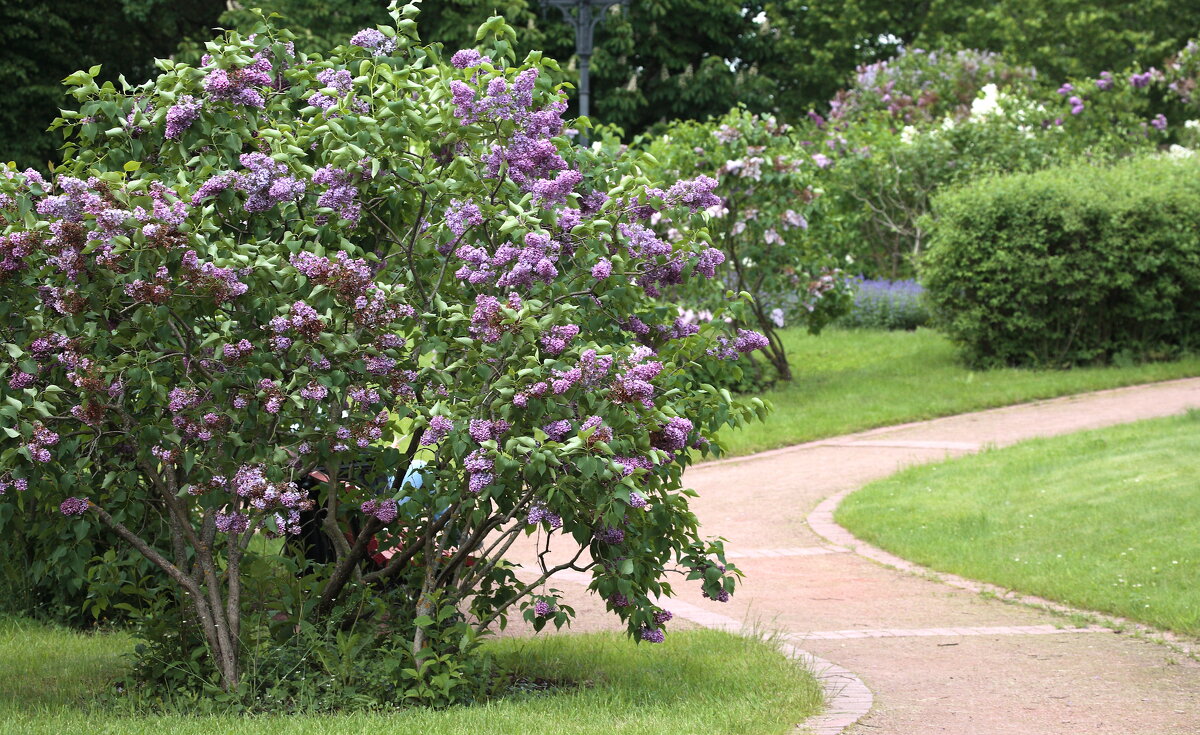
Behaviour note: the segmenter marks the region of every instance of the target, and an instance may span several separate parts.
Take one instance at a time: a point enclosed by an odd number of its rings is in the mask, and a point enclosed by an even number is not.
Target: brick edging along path
[[[1200,407],[1200,378],[1110,390],[891,427],[691,467],[685,483],[699,492],[692,504],[706,534],[726,537],[731,557],[747,575],[734,598],[725,606],[701,598],[697,590],[677,583],[676,598],[662,604],[700,623],[741,621],[758,630],[773,630],[864,686],[851,692],[856,705],[803,724],[808,732],[895,735],[1080,735],[1200,735],[1200,663],[1142,637],[1123,635],[1095,627],[1071,628],[1060,615],[981,596],[984,587],[966,580],[958,587],[909,573],[920,568],[859,542],[831,521],[839,499],[865,484],[910,466],[1028,439],[1062,434],[1173,414]],[[604,624],[596,610],[583,616],[582,627]]]

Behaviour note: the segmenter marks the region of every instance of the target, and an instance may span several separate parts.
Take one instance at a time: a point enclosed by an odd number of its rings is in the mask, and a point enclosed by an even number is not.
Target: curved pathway
[[[704,600],[691,587],[681,587],[681,597],[665,603],[681,617],[707,627],[730,627],[736,622],[783,632],[787,641],[836,667],[826,678],[827,688],[847,685],[827,715],[805,724],[801,731],[825,734],[953,735],[1197,735],[1200,731],[1200,663],[1146,639],[1096,627],[1073,628],[1067,619],[1045,611],[1010,604],[879,563],[854,552],[855,541],[832,523],[831,512],[844,494],[905,467],[1034,438],[1086,430],[1200,408],[1200,378],[1079,395],[871,431],[693,467],[687,471],[686,483],[700,492],[693,505],[707,534],[727,537],[727,550],[747,577],[730,603],[723,605]],[[581,612],[580,627],[603,626],[596,607],[567,585],[568,600]],[[848,672],[853,672],[874,693],[873,699]]]

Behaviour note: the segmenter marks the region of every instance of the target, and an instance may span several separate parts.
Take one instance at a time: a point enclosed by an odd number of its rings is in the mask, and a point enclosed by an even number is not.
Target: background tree
[[[105,3],[49,0],[0,0],[0,74],[6,81],[4,104],[0,106],[0,139],[4,144],[0,159],[17,161],[21,166],[44,166],[50,160],[57,160],[61,135],[44,132],[63,106],[62,79],[80,67],[102,65],[100,81],[116,80],[122,73],[137,83],[152,73],[154,56],[168,56],[182,37],[212,24],[224,6],[223,0],[117,0]]]

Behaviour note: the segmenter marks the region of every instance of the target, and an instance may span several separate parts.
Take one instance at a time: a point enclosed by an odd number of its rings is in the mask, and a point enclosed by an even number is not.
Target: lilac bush
[[[764,338],[720,319],[684,328],[662,297],[680,279],[711,279],[721,258],[700,226],[665,241],[651,229],[656,219],[686,218],[716,204],[715,179],[650,180],[628,162],[572,146],[563,135],[565,98],[540,72],[554,63],[535,53],[519,64],[511,56],[512,30],[497,16],[480,28],[481,49],[458,51],[450,64],[415,37],[416,6],[392,9],[393,26],[364,30],[328,57],[306,56],[286,33],[264,24],[250,37],[231,33],[211,44],[200,68],[159,60],[160,76],[137,87],[100,86],[84,71],[67,79],[80,109],[64,113],[68,160],[52,177],[6,169],[0,177],[2,324],[0,488],[109,528],[158,567],[179,592],[179,630],[201,640],[205,665],[194,677],[233,692],[242,686],[247,660],[315,630],[353,627],[374,646],[392,646],[383,674],[396,698],[449,702],[476,640],[520,606],[536,627],[570,620],[545,583],[563,568],[589,572],[593,589],[639,640],[662,641],[665,618],[653,600],[673,592],[665,572],[678,569],[710,598],[727,600],[739,572],[724,560],[721,542],[700,537],[681,474],[697,458],[721,453],[716,431],[763,414],[762,401],[738,402],[696,378],[704,368],[764,346]],[[171,531],[161,542],[125,525],[118,497],[162,515]],[[518,538],[540,532],[536,574],[521,579],[505,557]],[[315,533],[335,552],[329,563],[306,562],[304,547]],[[279,582],[286,569],[299,570],[299,588]]]
[[[662,135],[645,142],[644,167],[662,177],[695,177],[696,187],[703,181],[716,195],[696,203],[704,216],[671,217],[669,212],[651,216],[651,223],[666,243],[694,236],[693,228],[704,227],[715,245],[701,254],[695,271],[718,282],[725,290],[748,293],[744,313],[735,319],[736,325],[755,329],[754,337],[743,336],[729,345],[738,352],[761,348],[780,379],[791,380],[791,370],[779,332],[785,325],[802,326],[814,333],[845,310],[848,291],[837,260],[829,255],[826,246],[809,235],[810,219],[818,215],[820,192],[812,186],[818,170],[825,165],[820,156],[807,153],[791,135],[791,127],[776,120],[736,109],[721,118],[702,123],[688,121],[672,124]],[[677,293],[683,294],[692,308],[710,312],[721,305],[724,294],[702,278],[685,282],[681,274],[672,274]],[[699,320],[694,317],[679,329]]]

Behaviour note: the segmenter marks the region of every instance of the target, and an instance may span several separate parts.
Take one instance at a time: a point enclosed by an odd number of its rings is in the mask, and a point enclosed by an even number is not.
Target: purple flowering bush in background
[[[912,330],[929,324],[930,315],[923,298],[924,288],[913,279],[892,281],[881,279],[867,279],[858,277],[850,280],[853,291],[853,301],[849,311],[836,322],[841,326],[856,328],[896,330]]]
[[[160,60],[161,76],[123,91],[78,72],[67,81],[80,110],[64,112],[68,161],[49,178],[30,170],[0,172],[0,278],[8,296],[0,306],[1,494],[110,530],[155,566],[178,596],[158,596],[136,675],[154,684],[201,693],[217,688],[262,707],[264,690],[285,707],[303,691],[344,686],[377,704],[457,702],[484,676],[475,641],[520,608],[535,628],[568,623],[572,612],[545,585],[556,570],[576,569],[638,640],[661,642],[669,615],[652,601],[673,591],[664,575],[676,569],[708,598],[727,600],[740,572],[725,561],[721,541],[701,538],[680,477],[695,459],[720,454],[717,431],[764,415],[761,400],[734,401],[699,378],[769,343],[713,301],[713,320],[688,325],[665,296],[692,282],[709,282],[724,258],[701,225],[704,211],[722,204],[715,179],[648,176],[629,159],[573,147],[563,135],[565,99],[539,72],[554,65],[534,52],[521,64],[511,57],[513,31],[497,16],[480,28],[480,49],[457,51],[449,64],[415,37],[416,6],[392,9],[393,26],[364,30],[328,57],[306,56],[287,33],[264,24],[249,37],[231,33],[211,45],[200,68]],[[349,634],[358,652],[350,675],[309,652],[343,644]],[[163,519],[170,532],[157,538],[123,522],[131,505]],[[506,557],[520,538],[536,534],[539,552],[521,576]],[[654,226],[662,220],[689,224],[665,239]],[[326,561],[308,552],[316,538],[332,552]]]
[[[642,166],[663,179],[698,176],[714,182],[717,201],[706,208],[701,223],[662,215],[651,220],[668,241],[685,239],[702,223],[713,240],[715,256],[703,264],[725,290],[750,294],[746,304],[748,315],[738,325],[751,327],[765,337],[764,354],[776,378],[787,381],[793,377],[779,330],[785,326],[801,326],[814,334],[846,310],[848,291],[837,260],[829,254],[825,244],[809,235],[810,219],[820,216],[820,194],[811,184],[824,162],[799,148],[789,125],[736,108],[721,118],[705,122],[683,121],[672,124],[658,137],[639,141],[646,153]],[[692,310],[712,310],[721,304],[722,291],[698,279],[676,291]]]

